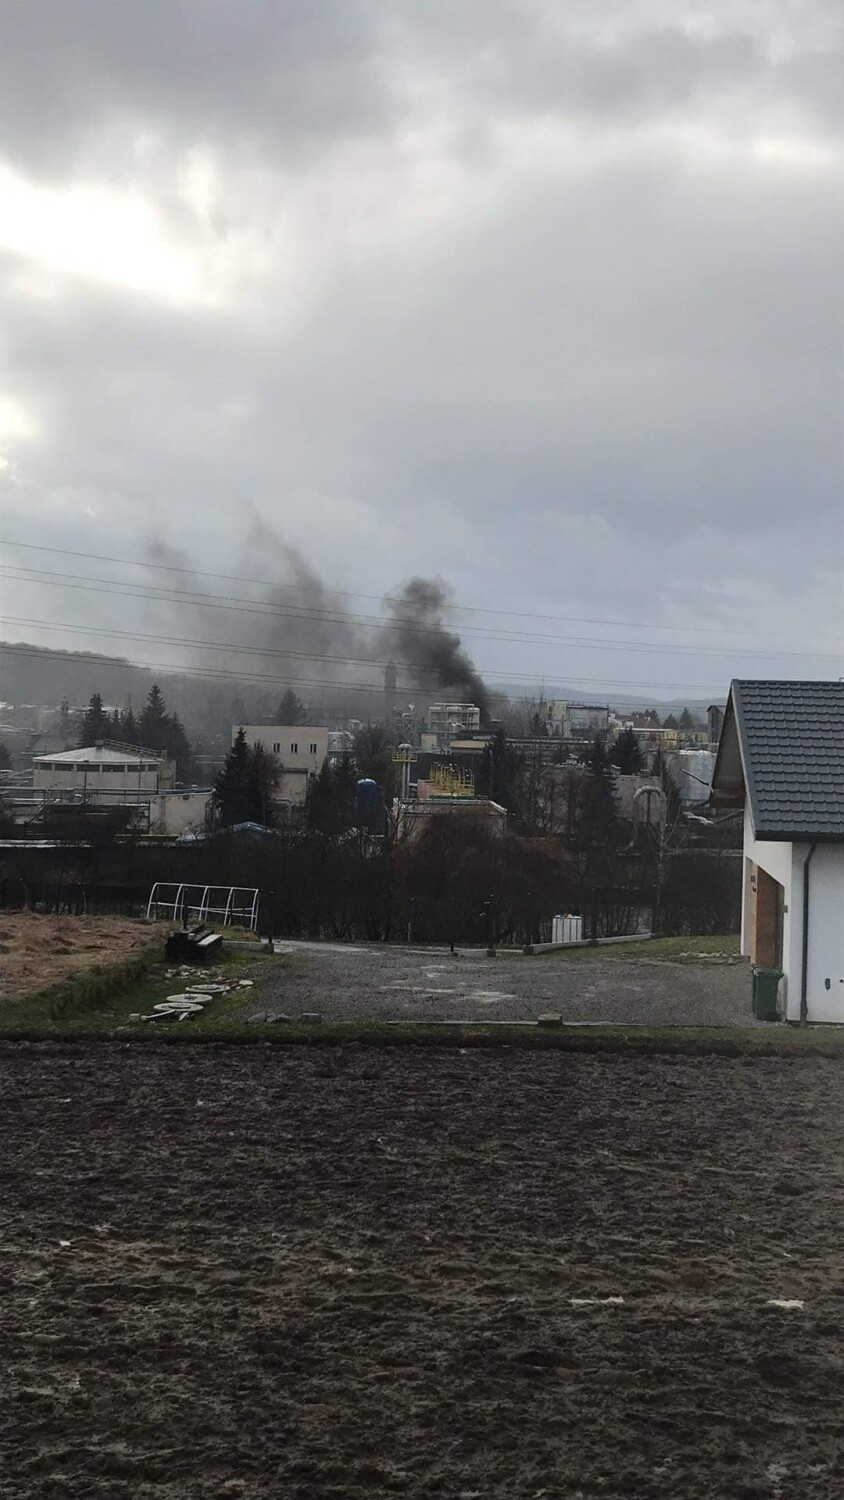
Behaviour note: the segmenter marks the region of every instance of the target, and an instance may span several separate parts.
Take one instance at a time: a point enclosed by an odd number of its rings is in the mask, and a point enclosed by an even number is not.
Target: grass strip
[[[444,1027],[359,1021],[347,1022],[250,1024],[223,1014],[215,1018],[203,1016],[195,1021],[157,1025],[126,1023],[109,1026],[86,1025],[82,1021],[16,1029],[0,1028],[0,1042],[58,1043],[124,1042],[186,1046],[264,1045],[290,1047],[338,1048],[351,1045],[379,1048],[551,1050],[572,1053],[656,1056],[706,1056],[776,1058],[824,1057],[844,1059],[844,1029],[832,1027],[709,1028],[579,1027],[520,1027],[473,1025]]]
[[[575,947],[552,948],[529,955],[532,962],[561,961],[635,959],[639,961],[654,960],[682,964],[706,965],[708,959],[717,967],[717,957],[724,955],[735,961],[741,961],[739,937],[733,934],[709,937],[671,937],[602,944],[589,943]]]

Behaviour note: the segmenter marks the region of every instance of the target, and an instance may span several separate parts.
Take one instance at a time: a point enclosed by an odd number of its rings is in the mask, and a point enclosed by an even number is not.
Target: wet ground
[[[637,1496],[657,1500],[837,1500],[844,1491],[844,1252],[842,1248],[844,1092],[841,1064],[823,1059],[634,1058],[481,1050],[173,1046],[148,1044],[0,1047],[0,1359],[0,1490],[5,1500],[220,1500],[352,1500],[392,1494],[441,1500],[550,1500]]]
[[[516,952],[491,958],[474,949],[452,956],[449,952],[391,947],[285,943],[279,947],[292,960],[261,985],[260,1010],[297,1016],[305,1012],[320,1012],[326,1019],[533,1020],[543,1011],[561,1012],[565,1020],[656,1025],[751,1025],[751,971],[745,962],[672,963],[647,958],[524,956]]]

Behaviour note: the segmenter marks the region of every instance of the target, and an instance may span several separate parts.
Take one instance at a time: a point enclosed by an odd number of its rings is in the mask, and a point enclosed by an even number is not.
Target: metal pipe
[[[803,869],[802,951],[801,993],[800,1004],[800,1023],[805,1024],[808,1019],[808,965],[809,929],[810,865],[817,846],[817,841],[813,841],[804,862]]]

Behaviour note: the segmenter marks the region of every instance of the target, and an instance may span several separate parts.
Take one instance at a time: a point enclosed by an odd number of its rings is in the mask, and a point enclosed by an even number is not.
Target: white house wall
[[[807,1019],[811,1022],[844,1022],[844,846],[837,844],[817,844],[810,866],[809,949],[807,995]],[[802,932],[802,859],[800,873]],[[797,938],[798,950],[802,946]]]
[[[809,949],[807,983],[807,1017],[809,1021],[844,1023],[844,845],[818,843],[810,867]],[[783,997],[786,1019],[799,1021],[802,986],[802,959],[804,864],[811,847],[809,842],[791,844],[756,840],[748,808],[744,820],[744,881],[742,915],[742,953],[749,954],[749,863],[761,868],[784,887],[783,944]]]

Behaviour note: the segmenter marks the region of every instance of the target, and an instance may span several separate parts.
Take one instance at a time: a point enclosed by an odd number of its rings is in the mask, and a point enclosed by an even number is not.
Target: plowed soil
[[[603,1496],[837,1500],[844,1491],[844,1252],[842,1245],[842,1065],[823,1059],[630,1058],[508,1051],[142,1045],[0,1047],[0,1359],[0,1490],[5,1500],[74,1496],[130,1500],[236,1497],[351,1500],[378,1495],[499,1500]]]
[[[156,938],[152,925],[142,921],[113,917],[85,917],[2,911],[0,915],[0,1002],[15,1000],[99,965],[117,964],[151,945]]]

